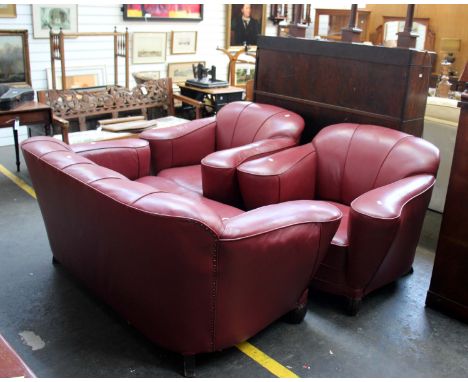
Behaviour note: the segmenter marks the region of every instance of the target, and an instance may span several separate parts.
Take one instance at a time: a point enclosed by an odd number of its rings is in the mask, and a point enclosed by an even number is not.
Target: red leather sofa
[[[159,155],[151,151],[148,141],[137,139],[110,141],[71,147],[53,138],[35,137],[22,142],[22,148],[43,217],[54,259],[156,344],[186,356],[186,375],[193,373],[191,366],[195,354],[220,350],[246,340],[275,320],[290,312],[289,318],[303,319],[308,286],[339,225],[342,213],[328,202],[294,201],[267,206],[247,212],[202,196],[197,192],[183,187],[168,177],[150,176],[150,157]]]
[[[424,217],[431,195],[439,163],[439,150],[427,141],[393,130],[377,126],[345,123],[330,126],[320,131],[310,144],[294,148],[248,162],[238,168],[239,185],[247,209],[291,200],[312,199],[328,201],[341,210],[343,218],[327,254],[314,278],[312,285],[320,290],[348,297],[350,314],[356,314],[363,296],[411,271]]]
[[[151,152],[154,170],[157,175],[173,181],[179,185],[215,200],[240,207],[240,196],[237,183],[236,168],[245,161],[297,145],[304,127],[304,119],[297,114],[276,106],[247,102],[233,102],[223,107],[215,117],[198,120],[174,128],[164,129],[154,129],[143,132],[139,137],[150,142]]]

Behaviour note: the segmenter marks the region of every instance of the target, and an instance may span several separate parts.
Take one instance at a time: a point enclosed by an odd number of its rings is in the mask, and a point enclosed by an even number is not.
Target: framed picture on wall
[[[28,30],[0,30],[0,84],[7,85],[31,85],[30,65],[28,41]]]
[[[0,4],[0,18],[15,18],[17,17],[16,8],[16,4]]]
[[[163,20],[178,21],[176,20],[185,21],[199,21],[203,20],[203,4],[172,4],[123,4],[123,19],[129,21],[156,21]]]
[[[106,66],[92,66],[90,67],[68,67],[66,73],[66,89],[79,89],[92,87],[105,86],[107,83]],[[56,72],[56,89],[61,91],[62,87],[61,72]],[[48,88],[52,90],[52,77],[51,68],[46,68],[47,76]]]
[[[226,35],[226,49],[233,50],[239,49],[246,44],[251,47],[255,47],[257,44],[257,35],[265,33],[266,23],[266,5],[262,4],[231,4],[227,6]]]
[[[184,82],[188,79],[194,78],[193,69],[193,65],[197,65],[200,63],[204,65],[206,64],[205,61],[195,61],[197,62],[192,62],[172,63],[168,64],[168,77],[172,78],[172,82],[175,84],[179,83]]]
[[[167,36],[165,32],[137,32],[133,34],[133,64],[144,64],[165,62],[166,56],[166,44]]]
[[[235,74],[235,86],[240,87],[245,87],[247,82],[254,79],[255,75],[255,63],[251,64],[242,64],[242,63],[236,65]]]
[[[195,54],[197,50],[197,31],[191,31],[187,32],[185,31],[173,31],[172,35],[171,54],[175,55],[180,54]]]
[[[32,5],[33,27],[34,38],[49,38],[50,29],[57,32],[61,29],[66,33],[78,33],[78,6],[71,4],[38,4],[36,5]]]

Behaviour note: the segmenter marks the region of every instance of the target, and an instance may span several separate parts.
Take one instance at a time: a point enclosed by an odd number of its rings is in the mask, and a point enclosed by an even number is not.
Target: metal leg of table
[[[20,172],[20,165],[19,148],[18,131],[19,121],[17,120],[16,119],[13,125],[13,133],[15,150],[16,162],[17,172]]]

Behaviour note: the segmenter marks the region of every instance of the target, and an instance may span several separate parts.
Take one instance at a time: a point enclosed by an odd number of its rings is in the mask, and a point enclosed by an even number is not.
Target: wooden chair
[[[138,111],[147,119],[150,110],[161,109],[169,115],[175,115],[174,98],[194,107],[196,119],[200,118],[203,103],[188,97],[172,93],[172,78],[165,78],[140,84],[131,90],[114,85],[99,89],[68,90],[43,90],[37,92],[38,101],[51,106],[53,113],[53,125],[59,128],[64,142],[69,143],[68,135],[70,128],[70,121],[78,121],[80,131],[87,130],[87,120],[91,118],[95,119],[100,116],[110,116],[117,119],[121,114]]]

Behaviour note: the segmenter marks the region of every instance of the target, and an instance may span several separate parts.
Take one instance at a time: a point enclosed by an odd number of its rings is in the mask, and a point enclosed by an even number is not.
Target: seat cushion
[[[142,183],[152,187],[157,191],[171,193],[184,196],[196,201],[210,208],[222,219],[228,219],[243,213],[244,211],[228,205],[206,198],[194,191],[179,185],[174,181],[170,179],[157,176],[147,176],[142,178],[137,179],[136,182]]]
[[[339,227],[332,241],[332,245],[340,246],[345,247],[349,246],[348,233],[348,227],[350,207],[339,203],[333,202],[328,201],[328,202],[338,208],[342,212],[343,216],[340,223]]]
[[[194,165],[188,166],[169,168],[161,171],[156,176],[172,180],[174,182],[178,185],[197,193],[201,195],[203,194],[202,181],[201,169],[201,165]]]

